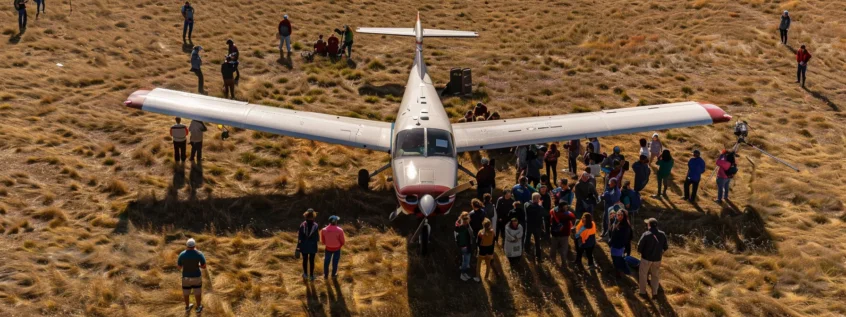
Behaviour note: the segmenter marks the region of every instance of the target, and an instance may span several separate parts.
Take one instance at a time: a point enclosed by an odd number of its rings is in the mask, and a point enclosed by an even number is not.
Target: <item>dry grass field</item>
[[[570,113],[688,100],[713,102],[752,126],[751,142],[796,164],[803,171],[794,172],[745,147],[730,206],[723,208],[709,201],[716,195],[712,181],[704,181],[700,204],[692,205],[679,198],[689,152],[696,147],[708,158],[734,143],[729,125],[663,131],[662,136],[677,159],[670,199],[646,199],[645,215],[659,218],[672,243],[663,263],[663,295],[651,300],[637,297],[634,278],[615,279],[605,244],[596,252],[602,271],[593,274],[527,262],[518,273],[497,266],[497,278],[478,284],[458,281],[458,257],[450,231],[457,212],[467,206],[472,194],[464,193],[451,214],[435,221],[435,252],[421,259],[417,246],[406,242],[417,222],[407,216],[388,223],[387,214],[397,206],[385,172],[372,182],[368,193],[354,186],[358,168],[373,170],[387,162],[388,155],[249,131],[236,131],[224,142],[214,128],[207,134],[204,166],[174,166],[168,132],[173,118],[125,109],[121,103],[135,89],[159,87],[196,92],[196,77],[188,71],[190,46],[181,43],[180,1],[75,0],[72,15],[67,0],[51,0],[46,12],[20,36],[11,7],[0,13],[4,38],[0,48],[0,316],[179,316],[183,314],[176,259],[187,237],[195,237],[210,262],[205,276],[205,316],[832,316],[846,315],[846,252],[843,167],[846,45],[846,14],[840,1],[708,0],[444,1],[440,2],[332,0],[328,1],[198,1],[193,44],[204,46],[206,89],[222,97],[219,65],[226,53],[225,39],[233,38],[241,50],[241,82],[236,91],[239,99],[274,106],[389,121],[393,120],[412,58],[412,40],[357,34],[353,63],[303,62],[296,52],[290,61],[280,60],[274,30],[283,13],[291,14],[297,50],[341,25],[411,27],[418,9],[425,27],[480,31],[476,40],[426,40],[426,55],[433,78],[443,86],[451,67],[471,67],[474,73],[476,99],[444,98],[444,104],[455,119],[480,99],[506,117]],[[322,224],[330,214],[339,214],[349,237],[338,281],[303,282],[293,251],[301,213],[310,206],[317,210]],[[810,63],[807,90],[796,85],[793,51],[801,41],[815,56]],[[627,156],[635,155],[642,134],[603,139],[604,148],[619,144]],[[792,10],[791,46],[779,45],[777,25],[783,9]],[[499,157],[499,184],[513,182],[509,154]],[[480,152],[463,155],[462,164],[475,168]],[[645,194],[655,193],[654,179]]]

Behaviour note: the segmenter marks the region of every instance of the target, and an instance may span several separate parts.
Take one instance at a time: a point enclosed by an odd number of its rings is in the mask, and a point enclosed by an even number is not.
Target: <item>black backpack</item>
[[[732,177],[736,174],[737,174],[738,170],[737,166],[735,164],[728,169],[727,168],[726,172],[725,172],[727,176]]]
[[[20,10],[20,5],[19,5],[20,0],[13,0],[13,5],[15,10]]]

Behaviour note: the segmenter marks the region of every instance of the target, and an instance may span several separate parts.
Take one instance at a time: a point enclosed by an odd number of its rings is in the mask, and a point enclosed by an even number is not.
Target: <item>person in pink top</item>
[[[717,168],[717,177],[716,179],[718,192],[717,197],[714,201],[719,204],[722,204],[723,199],[729,200],[729,187],[731,180],[737,172],[735,160],[735,154],[732,152],[728,152],[724,150],[716,162]]]
[[[320,242],[325,245],[324,268],[324,278],[328,280],[330,259],[332,263],[332,278],[337,278],[337,269],[341,254],[341,249],[345,243],[345,236],[342,228],[340,228],[337,224],[340,218],[334,215],[329,217],[330,224],[320,231]]]

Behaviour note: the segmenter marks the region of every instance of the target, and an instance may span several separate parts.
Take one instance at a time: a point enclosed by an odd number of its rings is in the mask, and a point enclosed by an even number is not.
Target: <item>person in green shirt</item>
[[[674,161],[671,155],[670,151],[665,149],[662,153],[657,163],[659,168],[657,174],[658,189],[657,193],[652,197],[657,198],[661,196],[661,195],[666,196],[669,185],[669,181],[672,169],[674,165]],[[663,186],[663,193],[662,190],[662,184]]]
[[[346,48],[347,52],[347,58],[351,60],[351,55],[354,37],[354,34],[351,28],[347,25],[344,26],[343,37],[343,44],[340,50],[342,53]]]

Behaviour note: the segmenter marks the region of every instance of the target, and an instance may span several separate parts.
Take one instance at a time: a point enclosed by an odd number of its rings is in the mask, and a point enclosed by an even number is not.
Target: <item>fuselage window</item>
[[[431,129],[427,129],[427,156],[441,156],[452,157],[454,152],[453,153],[452,136],[448,131],[437,129]]]
[[[395,157],[425,156],[425,132],[423,128],[417,128],[401,131],[397,135]]]

